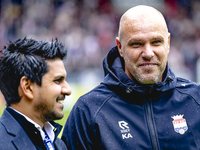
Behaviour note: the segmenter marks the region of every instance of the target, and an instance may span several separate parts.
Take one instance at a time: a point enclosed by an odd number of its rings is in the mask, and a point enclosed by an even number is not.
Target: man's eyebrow
[[[65,76],[61,75],[57,75],[59,76],[55,76],[54,79],[65,79]]]
[[[127,42],[130,43],[135,42],[139,42],[143,40],[140,39],[131,39]]]
[[[158,40],[159,39],[164,41],[164,37],[160,36],[156,36],[158,37],[152,38],[152,40]]]
[[[137,38],[132,38],[134,39],[131,39],[127,42],[130,43],[135,42],[139,42],[143,41],[143,39]],[[151,39],[149,40],[160,40],[164,41],[164,37],[162,36],[158,36],[154,37]]]

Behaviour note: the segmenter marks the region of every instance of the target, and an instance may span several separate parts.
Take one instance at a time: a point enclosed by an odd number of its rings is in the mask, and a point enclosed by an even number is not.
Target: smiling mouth
[[[152,66],[156,64],[149,64],[147,65],[140,65],[143,66]]]
[[[61,103],[63,103],[65,98],[65,95],[61,95],[57,97],[56,102]]]
[[[144,67],[142,66],[146,67],[150,66],[148,67],[155,66],[158,64],[156,63],[143,63],[138,66],[140,66]]]
[[[57,99],[56,102],[60,103],[64,103],[64,100],[62,99]]]

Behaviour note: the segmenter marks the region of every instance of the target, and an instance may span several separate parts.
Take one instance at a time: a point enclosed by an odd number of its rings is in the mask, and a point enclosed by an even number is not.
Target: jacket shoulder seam
[[[116,92],[114,92],[112,92],[110,96],[102,103],[96,112],[95,112],[94,116],[93,120],[94,118],[93,122],[100,111],[104,106],[111,98],[111,96],[112,98],[115,93]]]
[[[200,100],[198,103],[198,101],[193,95],[188,92],[181,91],[180,89],[176,88],[174,89],[180,92],[180,93],[185,94],[189,96],[199,105],[200,105]],[[197,93],[196,88],[193,88],[195,89],[195,93],[196,91]]]

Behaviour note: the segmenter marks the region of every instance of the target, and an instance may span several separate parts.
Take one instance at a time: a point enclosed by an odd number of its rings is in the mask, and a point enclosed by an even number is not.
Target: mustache
[[[63,94],[64,95],[60,95],[55,99],[58,100],[64,100],[65,99],[65,95]]]

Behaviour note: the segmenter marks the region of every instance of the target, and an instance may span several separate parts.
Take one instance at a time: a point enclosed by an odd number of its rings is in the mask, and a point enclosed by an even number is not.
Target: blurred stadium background
[[[115,38],[117,35],[120,16],[130,7],[140,4],[144,4],[153,6],[162,12],[166,19],[171,35],[171,49],[168,63],[177,75],[191,80],[200,83],[199,67],[200,45],[200,0],[0,0],[0,50],[11,40],[14,40],[25,37],[34,38],[38,40],[51,40],[56,37],[67,47],[68,51],[67,61],[65,62],[67,73],[67,81],[70,85],[72,90],[72,95],[66,98],[65,103],[65,110],[66,114],[64,118],[58,122],[64,124],[69,112],[79,96],[85,93],[97,85],[103,78],[102,61],[106,54],[115,45]],[[2,96],[0,94],[0,116],[5,104]]]

